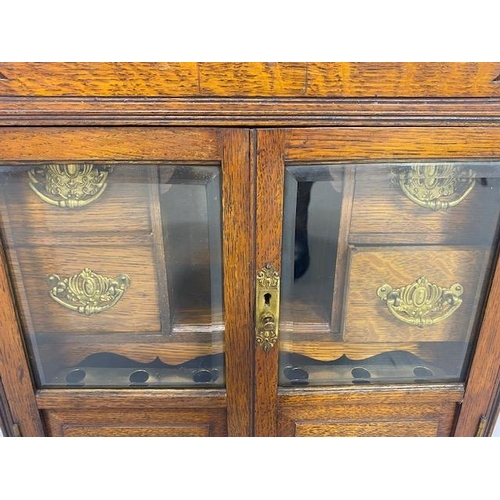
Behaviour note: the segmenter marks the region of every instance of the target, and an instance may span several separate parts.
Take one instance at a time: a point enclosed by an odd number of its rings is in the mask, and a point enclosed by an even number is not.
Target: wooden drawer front
[[[498,204],[496,192],[490,188],[490,181],[483,184],[476,182],[465,198],[454,206],[447,209],[435,210],[418,205],[405,194],[391,173],[391,166],[373,166],[372,170],[357,168],[350,234],[350,241],[354,243],[391,244],[437,243],[438,244],[459,242],[466,238],[470,241],[475,241],[482,236],[490,237],[495,231],[498,214]],[[481,225],[476,224],[480,216]]]
[[[159,332],[161,328],[157,280],[153,251],[151,246],[122,247],[118,246],[74,247],[56,247],[40,246],[28,248],[21,247],[16,250],[19,266],[14,269],[14,278],[28,330],[38,333],[87,333],[120,332]],[[77,275],[86,269],[113,280],[122,275],[129,276],[130,282],[117,302],[107,310],[90,314],[69,309],[52,298],[50,292],[52,287],[47,281],[48,276],[56,275],[62,280]],[[62,297],[64,301],[76,304]]]
[[[80,208],[64,208],[52,205],[39,197],[30,186],[29,169],[23,168],[2,179],[4,197],[12,234],[12,244],[52,244],[60,238],[75,238],[82,234],[88,238],[90,234],[101,234],[110,238],[119,231],[121,235],[133,233],[150,234],[152,230],[150,207],[150,187],[149,182],[152,167],[135,167],[116,165],[109,174],[101,196],[87,205]]]
[[[420,247],[350,247],[350,267],[345,299],[345,319],[343,332],[344,340],[351,342],[388,342],[465,340],[469,335],[477,308],[488,252],[485,248],[460,247],[436,247],[422,246]],[[435,324],[409,324],[393,315],[388,306],[389,300],[383,300],[380,288],[387,284],[395,290],[412,285],[422,276],[429,283],[448,289],[457,283],[461,286],[460,304],[448,317],[451,307],[446,301],[440,307],[437,301],[436,310],[423,317],[423,321],[433,320]],[[424,296],[413,296],[412,308]],[[401,317],[409,319],[409,315],[401,313]]]
[[[286,411],[280,414],[281,421],[279,425],[281,430],[280,436],[309,437],[425,437],[446,436],[450,435],[450,425],[440,431],[440,418],[435,409],[432,416],[420,418],[380,419],[375,416],[367,418],[351,421],[341,418],[336,418],[326,412],[318,411],[315,417],[306,417],[303,411]],[[366,415],[371,413],[369,407],[350,407],[349,410],[363,411]],[[419,411],[417,407],[404,406],[406,411]],[[384,409],[392,413],[395,409],[388,406]]]
[[[168,410],[161,410],[145,409],[141,411],[92,410],[88,411],[63,411],[59,410],[43,412],[48,435],[52,437],[194,437],[227,436],[226,409],[198,409]]]
[[[456,409],[456,403],[419,405],[408,403],[402,403],[398,405],[384,404],[368,405],[370,404],[328,406],[294,407],[282,407],[279,412],[278,425],[280,436],[310,437],[424,437],[447,436],[451,435]]]
[[[285,436],[324,437],[328,436],[345,437],[415,437],[451,436],[458,404],[463,396],[463,386],[435,386],[425,389],[421,387],[377,388],[342,389],[328,393],[309,393],[297,391],[285,391],[279,397],[278,435]]]
[[[338,422],[323,423],[321,422],[296,422],[295,437],[322,437],[326,436],[341,437],[432,437],[437,435],[438,423],[438,419],[426,421],[411,420],[394,422],[394,421],[374,421],[369,420],[352,423]]]

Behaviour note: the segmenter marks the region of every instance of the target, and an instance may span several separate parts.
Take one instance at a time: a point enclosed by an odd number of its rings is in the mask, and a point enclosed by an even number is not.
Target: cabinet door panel
[[[249,268],[240,269],[242,254],[249,263],[252,259],[252,208],[249,160],[249,132],[245,130],[188,129],[155,127],[63,128],[3,129],[1,136],[5,147],[0,154],[0,225],[5,262],[19,309],[19,335],[23,336],[37,389],[82,391],[119,389],[149,391],[168,388],[218,388],[227,391],[227,408],[215,416],[225,421],[218,434],[249,435],[251,363],[236,367],[234,360],[248,356],[251,332],[252,313],[247,306],[252,290]],[[213,433],[195,422],[192,431],[178,423],[157,432],[175,435]],[[124,419],[116,433],[136,435],[135,424],[128,430]],[[72,433],[87,434],[86,423],[74,422]],[[102,434],[115,433],[103,419]]]
[[[268,230],[258,241],[258,267],[269,261],[281,277],[279,324],[273,331],[258,319],[266,316],[266,303],[261,304],[263,313],[257,313],[257,336],[276,339],[256,372],[278,370],[279,385],[302,387],[304,405],[311,399],[306,387],[368,386],[383,389],[389,384],[426,384],[430,392],[436,383],[465,383],[474,359],[473,348],[480,339],[481,319],[496,263],[500,199],[500,163],[494,145],[500,137],[497,130],[484,129],[374,128],[359,129],[310,129],[261,132],[263,144],[274,144],[274,157],[268,150],[261,152],[257,167],[266,173],[257,178],[263,188],[270,177],[284,185],[275,200],[282,213],[282,221],[271,211]],[[342,416],[327,417],[323,428],[312,415],[306,424],[300,424],[298,434],[388,434],[390,418],[372,427],[359,422],[342,427]],[[432,424],[409,413],[397,415],[400,422],[408,422],[407,431],[399,423],[394,435],[436,435]],[[277,411],[261,428],[263,433],[275,434],[280,424],[280,391],[258,393],[256,404],[265,407],[264,401]],[[439,429],[439,436],[452,432],[451,419],[445,430]],[[281,258],[276,258],[276,249],[281,249]],[[377,403],[373,400],[372,411],[376,413]]]

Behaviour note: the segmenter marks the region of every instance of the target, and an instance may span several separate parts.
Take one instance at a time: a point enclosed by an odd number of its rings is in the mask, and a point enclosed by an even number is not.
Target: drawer
[[[421,246],[417,247],[351,247],[349,249],[349,272],[345,295],[345,319],[343,327],[343,339],[350,342],[391,342],[462,341],[468,339],[477,309],[489,253],[486,248],[480,247]]]
[[[120,410],[56,410],[44,411],[44,418],[49,436],[56,437],[196,437],[227,436],[226,422],[227,418],[225,408],[195,408],[162,410],[150,409],[139,411],[128,408]]]
[[[431,187],[425,189],[408,180],[401,172],[408,172],[409,167],[375,165],[367,168],[356,167],[354,195],[350,232],[350,242],[368,244],[411,244],[420,243],[440,244],[455,243],[468,244],[475,243],[482,238],[489,238],[495,232],[499,209],[497,191],[490,185],[497,180],[491,178],[491,172],[485,171],[481,182],[481,169],[475,169],[475,178],[454,184],[450,183],[457,175],[454,170],[448,171],[442,170],[442,177],[428,178],[429,185],[433,186],[442,183],[441,189],[453,191],[449,196],[438,196],[438,190]],[[437,208],[436,204],[450,202],[449,208]],[[420,175],[421,182],[424,175],[421,171],[412,171],[415,176]],[[470,169],[463,168],[459,171],[470,174]],[[447,187],[445,175],[451,180]],[[481,218],[481,225],[475,223]]]
[[[154,253],[150,245],[132,247],[118,246],[54,246],[20,247],[16,249],[17,264],[13,269],[13,278],[25,325],[31,333],[59,333],[63,334],[121,332],[161,332],[158,287]]]
[[[408,388],[393,386],[381,391],[380,387],[332,388],[328,391],[322,391],[308,395],[307,402],[303,392],[298,388],[282,390],[278,398],[278,435],[285,437],[291,436],[310,437],[416,437],[449,436],[452,432],[457,410],[457,404],[463,397],[463,387],[449,384],[436,387],[432,390],[419,387],[414,387],[409,396]]]
[[[13,244],[50,244],[57,238],[69,238],[84,234],[100,234],[110,237],[119,230],[121,234],[132,233],[150,234],[152,230],[151,209],[151,185],[150,181],[153,167],[143,166],[115,165],[110,172],[105,169],[94,183],[75,180],[72,185],[70,177],[62,174],[59,183],[64,185],[60,188],[54,183],[50,189],[46,187],[56,175],[47,175],[48,166],[31,167],[21,167],[0,169],[1,180],[0,184],[3,188],[5,204]],[[66,207],[75,196],[79,197],[81,205],[73,208]],[[105,166],[94,165],[87,173],[87,177],[92,178],[92,173]],[[74,177],[86,179],[80,163],[80,172]],[[48,189],[56,192],[59,188],[64,195],[48,193]],[[92,197],[81,193],[82,191],[93,193]],[[60,202],[65,206],[56,206]]]

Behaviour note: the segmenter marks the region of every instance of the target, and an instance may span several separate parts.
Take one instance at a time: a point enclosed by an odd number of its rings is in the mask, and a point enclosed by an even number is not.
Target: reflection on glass
[[[71,163],[4,166],[0,168],[0,215],[2,238],[21,315],[22,325],[40,387],[224,387],[221,229],[220,168],[215,166],[112,164]]]
[[[211,331],[222,328],[222,285],[221,246],[220,187],[219,169],[215,167],[185,167],[183,168],[162,168],[160,176],[160,203],[167,271],[169,279],[170,309],[176,329],[182,329],[196,321],[198,327]]]
[[[282,287],[280,330],[280,385],[321,385],[460,381],[464,379],[495,255],[500,204],[500,164],[492,162],[420,163],[287,166],[286,171],[283,234]]]

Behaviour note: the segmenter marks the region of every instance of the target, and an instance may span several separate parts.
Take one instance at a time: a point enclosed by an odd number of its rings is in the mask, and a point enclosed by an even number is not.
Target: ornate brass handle
[[[256,310],[256,342],[263,350],[267,352],[274,346],[278,339],[279,302],[280,294],[280,279],[279,274],[271,264],[267,264],[257,275]]]
[[[114,307],[130,284],[131,280],[127,275],[123,274],[117,276],[114,280],[95,273],[89,269],[86,268],[79,273],[68,278],[61,279],[59,276],[54,274],[47,277],[47,282],[51,286],[50,295],[54,300],[68,309],[89,316],[98,313],[106,311]]]
[[[471,169],[466,170],[461,167],[450,164],[416,164],[408,167],[396,169],[392,171],[395,180],[399,185],[404,194],[414,203],[422,207],[433,210],[443,210],[457,205],[464,200],[474,187],[475,182],[474,173]],[[442,199],[453,195],[455,198],[447,200]]]
[[[384,284],[378,288],[377,294],[382,301],[386,303],[390,313],[397,319],[407,324],[420,327],[433,325],[446,319],[452,315],[462,303],[462,299],[460,297],[464,291],[463,286],[458,283],[453,284],[448,288],[440,287],[432,283],[425,277],[420,277],[415,282],[397,289],[393,289],[390,285]]]
[[[113,166],[95,166],[91,164],[52,164],[32,168],[28,173],[30,187],[40,199],[54,206],[71,209],[83,207],[97,200],[106,190],[108,174],[112,172]]]

